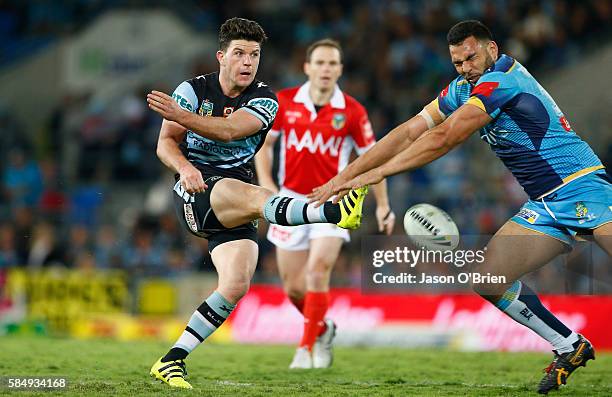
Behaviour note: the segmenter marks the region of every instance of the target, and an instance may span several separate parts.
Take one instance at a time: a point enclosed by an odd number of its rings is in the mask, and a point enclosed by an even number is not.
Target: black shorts
[[[247,239],[251,240],[257,243],[257,220],[232,228],[227,228],[220,223],[210,205],[210,195],[216,183],[225,177],[221,176],[212,176],[205,179],[205,182],[208,187],[203,193],[197,193],[192,195],[184,191],[178,180],[174,186],[174,199],[175,209],[178,217],[190,233],[198,237],[205,238],[209,241],[208,250],[210,252],[217,246],[223,243],[236,240]]]

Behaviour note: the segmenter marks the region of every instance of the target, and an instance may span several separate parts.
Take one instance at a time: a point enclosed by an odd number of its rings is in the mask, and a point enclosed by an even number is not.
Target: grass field
[[[387,348],[337,348],[334,366],[327,370],[298,371],[286,369],[294,349],[284,346],[205,345],[198,348],[187,361],[190,381],[195,390],[172,390],[148,377],[149,366],[169,347],[164,343],[145,342],[85,341],[29,337],[1,337],[0,342],[0,376],[66,376],[70,384],[66,391],[38,393],[18,392],[18,396],[34,395],[83,396],[150,395],[171,396],[288,396],[292,395],[339,396],[535,396],[534,388],[541,376],[540,370],[548,364],[551,355],[532,353],[467,353],[442,350],[407,350]],[[599,354],[596,360],[572,375],[569,386],[551,395],[560,396],[612,396],[612,354]],[[0,395],[9,393],[5,388],[0,390]]]

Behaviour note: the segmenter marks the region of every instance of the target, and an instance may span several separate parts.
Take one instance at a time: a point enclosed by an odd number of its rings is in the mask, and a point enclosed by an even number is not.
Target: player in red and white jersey
[[[256,167],[260,185],[274,191],[279,191],[272,175],[273,148],[276,140],[281,137],[279,169],[280,193],[292,197],[303,198],[315,188],[337,175],[348,163],[353,149],[360,155],[376,143],[366,110],[358,101],[341,91],[336,82],[342,74],[342,57],[340,44],[334,40],[326,39],[313,43],[307,50],[304,71],[309,80],[301,86],[282,90],[277,93],[279,108],[274,124],[256,158]],[[348,232],[334,225],[320,224],[291,227],[272,225],[268,231],[268,239],[277,246],[277,261],[284,288],[289,298],[304,316],[304,332],[290,368],[328,368],[332,361],[331,343],[335,334],[335,323],[324,317],[329,305],[329,288],[331,271],[337,259],[344,241],[350,241]],[[395,216],[389,206],[385,180],[373,187],[377,205],[376,215],[380,232],[391,234],[395,221]]]
[[[315,106],[309,92],[317,85],[309,81],[301,86],[282,90],[277,93],[279,100],[279,114],[269,134],[277,137],[282,134],[280,155],[279,184],[285,188],[299,194],[306,195],[313,189],[339,173],[348,163],[353,148],[360,155],[375,143],[374,135],[365,109],[358,101],[341,91],[338,87],[334,87],[331,97],[325,105]]]

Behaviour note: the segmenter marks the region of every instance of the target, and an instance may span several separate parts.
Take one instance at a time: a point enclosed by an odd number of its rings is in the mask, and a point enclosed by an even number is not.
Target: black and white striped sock
[[[191,317],[184,331],[170,351],[162,360],[163,362],[183,359],[218,328],[232,312],[235,306],[227,301],[219,292],[214,291],[198,308]]]
[[[309,204],[303,200],[283,196],[275,195],[268,199],[264,207],[264,218],[270,223],[289,226],[313,223],[338,223],[341,218],[340,206],[331,202],[326,202],[316,209],[313,204]]]

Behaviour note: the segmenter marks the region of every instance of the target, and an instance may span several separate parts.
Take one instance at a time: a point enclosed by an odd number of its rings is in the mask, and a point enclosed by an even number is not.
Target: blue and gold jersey
[[[547,92],[519,62],[506,55],[502,55],[494,65],[485,72],[474,87],[460,75],[439,94],[436,100],[440,112],[448,116],[465,103],[476,105],[491,116],[493,120],[480,131],[481,138],[486,141],[513,174],[529,196],[534,199],[551,192],[575,179],[592,172],[603,172],[604,167],[589,145],[577,135],[558,106]]]

